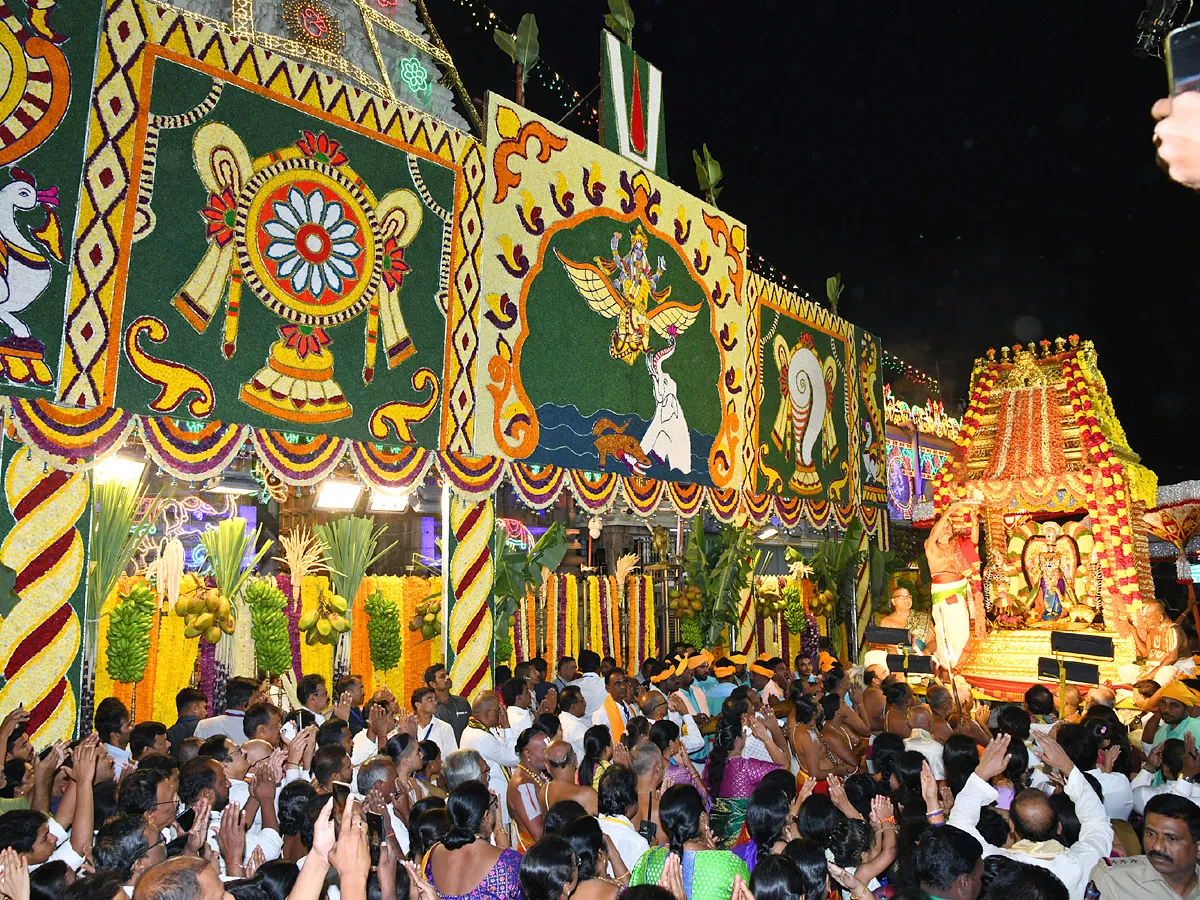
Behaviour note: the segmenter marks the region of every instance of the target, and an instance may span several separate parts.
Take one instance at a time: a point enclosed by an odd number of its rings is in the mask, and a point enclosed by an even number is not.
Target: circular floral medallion
[[[380,273],[377,263],[381,256],[377,223],[369,200],[340,170],[311,159],[286,159],[264,168],[247,183],[239,205],[239,214],[245,216],[245,226],[238,230],[238,251],[245,282],[263,303],[283,318],[296,324],[330,326],[350,319],[364,309],[379,289]]]

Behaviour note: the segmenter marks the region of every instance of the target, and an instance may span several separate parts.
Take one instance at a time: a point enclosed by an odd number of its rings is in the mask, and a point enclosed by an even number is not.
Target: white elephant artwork
[[[806,334],[792,350],[784,338],[777,334],[774,340],[773,351],[780,374],[781,402],[771,433],[774,444],[794,461],[794,470],[788,482],[788,488],[797,495],[818,494],[823,489],[814,462],[818,443],[823,441],[821,449],[827,462],[836,453],[836,439],[829,399],[836,376],[836,365],[831,357],[823,364],[813,348],[811,339]]]
[[[663,370],[663,364],[674,353],[676,345],[672,334],[668,347],[647,355],[646,362],[652,378],[655,403],[654,414],[640,445],[644,452],[684,474],[691,474],[692,462],[690,433],[681,407],[678,400],[676,383],[672,377]]]

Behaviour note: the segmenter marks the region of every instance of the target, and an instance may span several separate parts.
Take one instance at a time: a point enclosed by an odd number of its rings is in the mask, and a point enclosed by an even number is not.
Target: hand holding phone
[[[1172,30],[1167,36],[1165,43],[1166,52],[1165,57],[1168,73],[1170,95],[1175,96],[1185,91],[1200,90],[1200,21]]]

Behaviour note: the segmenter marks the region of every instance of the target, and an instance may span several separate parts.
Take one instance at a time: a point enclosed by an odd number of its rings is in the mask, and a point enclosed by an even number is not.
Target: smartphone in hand
[[[1168,72],[1170,95],[1174,96],[1185,91],[1200,90],[1200,21],[1172,30],[1167,36],[1165,43],[1165,59]]]

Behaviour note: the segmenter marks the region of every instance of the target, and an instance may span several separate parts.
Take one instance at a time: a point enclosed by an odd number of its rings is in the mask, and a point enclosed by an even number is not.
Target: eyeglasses
[[[167,843],[166,839],[160,836],[159,840],[149,845],[145,850],[140,853],[130,861],[132,863],[146,856],[157,847],[165,845]]]
[[[178,806],[180,802],[178,794],[176,793],[169,799],[165,801],[157,801],[152,804],[153,808],[164,805]]]

